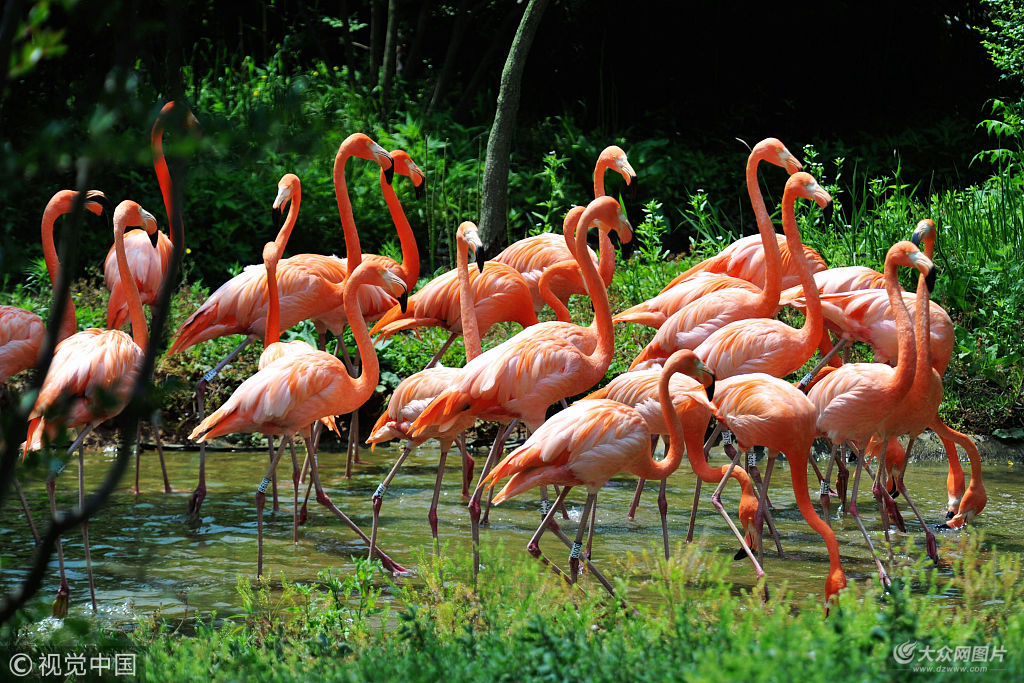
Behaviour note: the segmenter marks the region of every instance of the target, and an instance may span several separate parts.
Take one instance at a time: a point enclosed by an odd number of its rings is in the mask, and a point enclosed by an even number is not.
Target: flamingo
[[[898,363],[895,368],[881,363],[859,363],[845,364],[820,379],[806,394],[817,410],[816,428],[818,433],[829,438],[834,443],[850,442],[859,450],[858,465],[854,480],[853,497],[850,509],[874,556],[873,546],[856,510],[856,499],[861,469],[864,461],[863,450],[873,436],[878,436],[883,443],[882,452],[886,449],[885,443],[899,434],[889,428],[879,416],[886,416],[902,409],[902,401],[912,385],[915,373],[916,353],[913,329],[909,313],[904,303],[897,277],[897,266],[914,267],[927,274],[933,264],[911,241],[900,241],[888,250],[885,261],[886,290],[899,334]],[[880,479],[885,473],[884,463],[880,461],[873,490],[878,501],[887,535],[886,511],[882,499],[883,492]],[[882,582],[889,584],[888,576],[879,559],[874,557]]]
[[[705,457],[702,439],[713,411],[711,403],[715,387],[714,381],[705,389],[701,382],[686,374],[673,374],[669,384],[672,405],[682,424],[687,456],[693,472],[703,480],[717,484],[726,473],[727,467],[717,469],[709,466]],[[615,400],[635,408],[644,419],[651,436],[652,449],[659,435],[668,436],[670,428],[661,409],[659,389],[663,368],[658,367],[635,370],[618,375],[602,388],[580,400],[605,399]],[[756,537],[752,531],[757,504],[749,476],[742,468],[735,468],[731,473],[741,487],[741,498],[739,512],[742,525],[751,540]],[[667,521],[666,479],[662,479],[659,504],[662,523],[664,551],[667,560],[669,555]],[[717,498],[713,503],[744,545],[744,539],[736,530],[720,502]],[[694,354],[689,350],[682,350],[675,354],[685,358]],[[756,571],[761,572],[757,562],[751,555]],[[642,477],[638,483],[638,491],[645,481]],[[696,367],[708,367],[701,362]]]
[[[631,368],[647,360],[667,357],[675,350],[683,348],[694,349],[712,333],[730,322],[747,318],[770,318],[776,313],[782,286],[782,263],[776,235],[762,200],[758,199],[760,192],[756,182],[756,164],[761,157],[768,158],[788,159],[791,169],[796,162],[782,144],[774,138],[768,138],[757,145],[751,154],[747,167],[748,188],[752,195],[752,201],[758,214],[758,226],[764,265],[763,289],[755,293],[739,288],[728,288],[708,293],[672,313],[660,327],[652,340],[635,359]]]
[[[144,226],[152,233],[156,228],[155,218],[135,202],[124,200],[114,210],[113,225],[117,259],[123,281],[128,283],[127,290],[132,332],[131,336],[119,330],[88,329],[71,335],[57,345],[48,371],[30,414],[24,452],[36,451],[56,438],[59,428],[81,428],[80,432],[68,451],[69,456],[77,447],[79,451],[79,501],[84,501],[84,450],[81,446],[85,436],[99,424],[119,414],[125,406],[148,345],[148,333],[140,299],[127,259],[123,238],[125,226]],[[58,616],[66,614],[70,593],[63,567],[63,551],[59,547],[60,583],[53,613]],[[87,521],[82,527],[88,577],[93,611],[97,609],[89,546]],[[51,510],[55,515],[56,507],[54,496],[55,474],[47,479]],[[86,204],[101,205],[93,199]]]
[[[776,236],[778,248],[773,254],[770,239],[775,232],[757,179],[757,165],[763,160],[783,168],[790,174],[800,171],[802,165],[777,138],[766,138],[757,144],[751,152],[746,163],[745,177],[748,194],[755,216],[759,232],[737,242],[712,259],[707,260],[678,275],[655,297],[623,311],[614,318],[614,322],[636,322],[658,328],[677,310],[707,293],[731,286],[747,289],[754,293],[767,287],[770,269],[783,268],[782,279],[789,281],[795,272],[789,265],[790,253],[781,236]],[[710,279],[699,277],[713,274],[720,277]],[[715,259],[726,265],[715,266]],[[737,263],[733,264],[729,259],[734,257]]]
[[[539,279],[546,268],[563,261],[573,260],[574,236],[571,231],[564,229],[562,239],[556,233],[544,233],[520,240],[507,247],[491,260],[512,266],[523,275],[529,285],[534,305],[535,312],[539,313],[545,302],[539,287]],[[636,173],[629,163],[625,152],[619,146],[611,145],[602,150],[596,163],[593,177],[595,198],[605,195],[604,177],[607,170],[611,169],[619,173],[636,198]],[[564,273],[551,281],[551,290],[564,307],[572,294],[585,294],[587,290],[584,282],[578,271]],[[598,266],[601,277],[606,287],[610,286],[614,271],[614,251],[607,233],[602,231],[599,235],[600,256]],[[593,251],[588,248],[588,254],[595,259]]]
[[[406,291],[402,279],[368,259],[353,270],[345,281],[345,306],[360,355],[364,362],[361,377],[351,378],[343,362],[332,354],[314,349],[281,355],[244,381],[224,404],[196,426],[190,435],[191,439],[202,442],[224,434],[257,432],[283,436],[279,449],[257,491],[258,546],[257,575],[262,575],[262,519],[267,489],[285,446],[295,434],[300,434],[305,442],[311,466],[310,470],[318,501],[369,543],[369,538],[331,500],[322,487],[312,437],[312,423],[322,418],[348,413],[359,408],[373,393],[379,380],[379,364],[357,299],[359,286],[379,286],[395,294]],[[405,569],[393,561],[378,547],[376,552],[386,568],[397,573],[404,573]]]
[[[437,366],[426,368],[404,379],[395,389],[384,412],[377,421],[367,442],[374,445],[396,438],[406,439],[408,443],[393,467],[378,487],[372,497],[373,518],[371,534],[371,554],[376,541],[379,516],[384,494],[403,462],[417,446],[430,438],[438,439],[441,446],[436,482],[428,517],[434,542],[435,552],[439,552],[437,520],[436,512],[447,453],[453,441],[458,441],[463,457],[463,495],[468,497],[468,485],[473,466],[461,437],[462,432],[473,424],[475,418],[468,416],[446,431],[432,428],[414,439],[409,436],[409,426],[433,399],[457,379],[461,369]],[[456,234],[459,299],[467,363],[481,354],[481,343],[477,319],[474,311],[475,303],[470,282],[469,261],[476,259],[476,250],[482,246],[476,225],[469,221],[463,221],[458,227]]]
[[[588,287],[595,312],[591,326],[586,328],[556,321],[540,323],[526,329],[468,363],[456,381],[435,398],[411,425],[410,436],[415,438],[432,426],[446,431],[464,416],[472,415],[484,420],[512,421],[512,425],[499,435],[488,456],[482,475],[486,475],[514,424],[521,420],[533,432],[543,423],[548,405],[586,390],[604,376],[612,360],[614,340],[607,292],[593,261],[586,257],[586,226],[597,221],[613,226],[627,242],[633,234],[617,201],[609,197],[598,197],[580,214],[574,253]],[[480,499],[482,488],[479,483],[469,503],[474,543],[474,570],[478,565]],[[593,345],[591,351],[580,348]]]
[[[625,471],[647,479],[663,480],[677,469],[683,457],[685,429],[673,405],[670,381],[675,373],[682,372],[702,383],[713,381],[713,376],[691,352],[683,351],[672,356],[660,373],[659,388],[660,407],[670,435],[668,453],[660,462],[652,459],[652,435],[645,417],[635,408],[611,399],[599,398],[578,401],[543,423],[524,444],[505,457],[482,481],[488,489],[505,477],[510,478],[493,501],[498,504],[534,487],[551,484],[563,486],[555,502],[528,543],[527,552],[549,564],[539,547],[539,540],[568,491],[575,486],[586,486],[587,494],[575,541],[571,546],[568,574],[554,568],[571,584],[575,582],[581,556],[610,593],[615,594],[611,585],[582,552],[582,539],[599,491],[615,474]]]
[[[825,584],[825,599],[826,609],[832,599],[846,584],[846,578],[841,566],[838,545],[834,532],[815,512],[808,493],[807,468],[816,431],[817,409],[807,396],[787,382],[763,373],[748,373],[725,378],[717,382],[713,402],[716,417],[737,437],[739,450],[730,467],[734,467],[739,455],[755,445],[765,445],[772,457],[779,452],[783,453],[790,464],[793,489],[798,507],[806,522],[824,538],[828,550],[830,567]],[[715,495],[719,494],[726,480],[722,477]]]
[[[143,305],[151,305],[156,302],[160,286],[169,263],[173,246],[172,240],[160,230],[156,234],[156,244],[144,231],[132,230],[125,234],[125,248]],[[151,130],[151,145],[154,166],[169,223],[172,215],[172,184],[163,150],[163,134],[168,119],[175,115],[183,116],[185,129],[196,132],[199,126],[198,121],[186,105],[171,100],[164,105],[155,120]],[[111,294],[108,304],[107,329],[121,329],[129,319],[125,287],[122,282],[116,260],[115,248],[112,244],[104,261],[104,277],[106,286]]]
[[[40,317],[32,312],[15,306],[3,305],[0,309],[0,383],[6,382],[8,378],[26,369],[33,367],[38,359],[45,330],[45,325]]]
[[[184,350],[203,341],[228,334],[246,334],[246,338],[199,381],[195,387],[200,420],[205,414],[205,387],[244,347],[265,333],[267,284],[265,267],[255,266],[247,269],[221,286],[179,329],[167,355]],[[319,319],[337,335],[341,334],[345,319],[343,306],[344,282],[348,272],[346,263],[335,257],[312,254],[301,254],[281,261],[278,267],[281,302],[281,326],[288,328],[307,318]],[[344,168],[348,158],[354,156],[378,163],[388,179],[394,168],[394,161],[387,152],[365,134],[355,133],[346,138],[339,147],[334,164],[334,185],[350,263],[355,267],[362,258],[344,176]],[[197,518],[206,493],[205,480],[205,441],[200,446],[200,465],[199,482],[190,500],[188,509],[190,517]]]

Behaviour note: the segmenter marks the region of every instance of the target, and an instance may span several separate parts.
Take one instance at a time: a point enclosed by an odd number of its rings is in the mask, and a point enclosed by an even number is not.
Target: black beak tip
[[[283,212],[281,207],[276,207],[272,209],[272,215],[273,225],[276,230],[279,230],[283,224]]]
[[[638,182],[636,176],[631,176],[629,184],[630,198],[631,201],[636,201],[638,193]]]
[[[408,305],[408,292],[406,289],[398,298],[401,312],[406,314]]]
[[[383,169],[384,178],[388,185],[393,184],[393,179],[395,170],[393,160],[391,164],[387,169]]]
[[[888,492],[890,497],[894,499],[899,496],[899,489],[894,480],[890,482],[892,486]]]
[[[929,293],[933,292],[936,283],[937,275],[937,270],[934,264],[929,271],[925,278],[926,285],[928,289]]]
[[[709,401],[713,401],[715,390],[715,378],[712,372],[712,380],[710,384],[705,388],[706,394]]]
[[[832,220],[833,210],[833,201],[829,200],[823,209],[824,221],[826,225],[830,224]]]
[[[158,244],[159,238],[159,232],[155,231],[149,235],[150,240],[153,247],[156,248]]]
[[[952,519],[955,515],[955,512],[951,510],[947,510],[946,515],[946,519],[948,520]]]
[[[419,185],[415,186],[415,196],[418,201],[424,198],[425,194],[426,181],[424,179]]]
[[[954,529],[951,527],[947,524],[936,524],[935,526],[934,524],[934,529],[938,531],[944,531],[950,530]]]
[[[915,230],[911,237],[911,242],[916,246],[920,247],[920,243],[922,239],[923,234],[921,231]]]
[[[746,552],[742,547],[734,554],[733,559],[736,560],[742,560],[746,558]]]

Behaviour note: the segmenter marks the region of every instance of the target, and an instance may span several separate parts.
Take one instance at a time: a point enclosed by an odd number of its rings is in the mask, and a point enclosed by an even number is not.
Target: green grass
[[[419,579],[397,584],[363,560],[352,575],[342,577],[324,569],[316,583],[253,586],[239,578],[240,615],[224,619],[211,614],[175,621],[144,617],[133,629],[116,630],[77,620],[48,633],[29,627],[34,614],[0,632],[10,650],[40,652],[74,643],[84,651],[136,651],[140,681],[204,679],[213,681],[398,680],[616,681],[621,680],[789,680],[797,671],[803,681],[910,680],[919,675],[895,661],[892,650],[903,643],[916,643],[918,653],[925,648],[985,647],[989,657],[996,647],[1005,650],[1002,661],[989,661],[985,680],[1019,680],[1024,673],[1024,588],[1020,555],[995,552],[982,563],[979,534],[964,534],[949,571],[932,570],[924,559],[899,569],[891,589],[883,592],[876,582],[852,582],[825,617],[819,597],[796,598],[784,585],[772,585],[769,600],[763,603],[761,589],[738,589],[727,582],[727,562],[691,545],[669,561],[643,556],[633,560],[652,567],[641,602],[611,600],[594,581],[584,579],[585,591],[571,588],[536,561],[501,547],[484,547],[484,565],[501,569],[483,573],[476,589],[468,575],[468,557],[421,558]],[[932,670],[928,679],[962,680],[964,674]]]

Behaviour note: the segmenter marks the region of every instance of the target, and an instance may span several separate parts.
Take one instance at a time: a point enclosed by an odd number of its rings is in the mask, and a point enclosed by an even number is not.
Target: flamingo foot
[[[540,558],[542,555],[541,550],[539,546],[536,542],[530,542],[527,547],[527,550],[532,557],[536,558]]]
[[[436,510],[432,508],[428,513],[428,521],[430,525],[433,539],[437,542],[438,536],[438,516]]]
[[[193,492],[188,504],[188,512],[187,514],[190,524],[197,526],[201,518],[200,513],[201,506],[206,496],[206,486],[200,483]]]
[[[308,513],[307,504],[304,502],[299,511],[297,518],[297,526],[301,526],[305,524],[308,520]]]
[[[67,616],[70,597],[70,590],[66,579],[62,579],[60,584],[54,601],[52,604],[52,609],[51,613],[54,618],[63,618]]]
[[[937,551],[937,545],[935,537],[929,530],[926,530],[926,547],[928,556],[932,559],[935,564],[939,565],[939,559]]]

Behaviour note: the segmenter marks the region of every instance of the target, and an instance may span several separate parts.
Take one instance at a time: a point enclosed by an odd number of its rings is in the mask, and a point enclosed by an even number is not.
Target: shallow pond
[[[266,468],[267,452],[210,453],[207,460],[208,494],[199,526],[189,527],[184,511],[199,468],[197,452],[168,452],[168,470],[175,493],[163,494],[155,452],[144,452],[140,496],[130,493],[131,469],[124,484],[89,525],[100,612],[115,621],[158,612],[167,617],[216,610],[221,617],[238,611],[237,578],[256,575],[256,520],[253,496]],[[352,569],[351,555],[365,555],[366,545],[313,498],[297,546],[292,543],[290,464],[280,466],[280,512],[272,514],[269,494],[265,530],[265,575],[295,582],[315,580],[320,568]],[[599,496],[593,555],[596,566],[609,575],[632,579],[633,586],[643,583],[645,563],[628,561],[627,553],[661,553],[661,531],[657,508],[657,485],[649,482],[634,522],[625,517],[635,486],[635,477],[625,476],[612,480]],[[439,452],[429,443],[411,456],[388,490],[381,513],[380,545],[397,561],[414,570],[419,553],[433,551],[427,518]],[[785,553],[780,559],[766,535],[766,570],[773,584],[784,580],[797,595],[821,594],[828,564],[824,543],[803,521],[794,502],[788,467],[781,459],[772,478],[771,498]],[[947,561],[957,534],[984,530],[985,547],[1024,553],[1024,543],[1014,530],[1023,513],[1024,473],[1019,465],[991,462],[984,467],[988,506],[969,531],[939,534],[939,555]],[[370,497],[398,454],[397,447],[364,451],[351,479],[345,480],[343,454],[321,454],[321,472],[325,488],[336,504],[369,534]],[[506,553],[521,553],[540,520],[537,495],[530,492],[492,509],[481,543],[501,541]],[[6,503],[0,526],[0,588],[6,591],[22,578],[32,551],[32,537],[15,499]],[[451,455],[438,509],[441,542],[469,557],[470,521],[460,490],[457,452]],[[906,483],[927,522],[943,520],[947,464],[943,461],[912,462]],[[875,570],[854,521],[838,516],[833,502],[832,524],[838,535],[844,569],[851,581],[868,580]],[[684,539],[695,478],[685,464],[668,482],[669,526],[673,547]],[[711,552],[732,554],[738,545],[710,503],[711,490],[704,487],[694,540]],[[86,611],[88,591],[80,533],[70,533],[64,544],[73,611]],[[77,460],[73,460],[58,481],[59,504],[77,501]],[[86,455],[86,484],[96,487],[113,453],[91,452]],[[47,505],[44,485],[37,481],[26,490],[36,522],[43,520]],[[755,575],[748,560],[733,562],[729,578],[738,586],[752,586]],[[862,489],[860,509],[869,530],[880,540],[874,501]],[[541,542],[550,558],[565,566],[568,550],[548,534]],[[51,601],[57,584],[56,561],[37,599]],[[572,491],[567,502],[573,520],[577,519],[585,497],[583,489]],[[922,531],[900,498],[898,502],[919,547],[923,547]],[[738,502],[737,486],[728,485],[722,500],[734,517]],[[712,453],[713,466],[726,463],[718,447]],[[573,536],[576,521],[562,523],[565,531]],[[487,453],[476,453],[478,467]],[[589,577],[585,584],[601,590]],[[634,598],[646,599],[640,588]],[[414,574],[402,581],[418,581]]]

